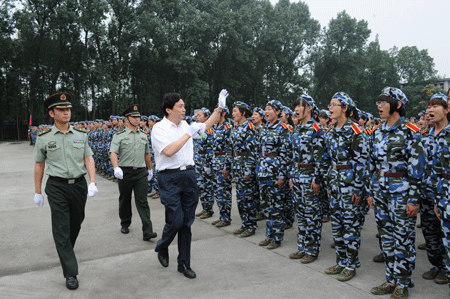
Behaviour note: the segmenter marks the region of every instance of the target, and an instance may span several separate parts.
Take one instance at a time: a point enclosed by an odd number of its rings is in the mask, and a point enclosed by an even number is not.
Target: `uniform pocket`
[[[47,145],[47,149],[46,147],[47,153],[47,157],[46,159],[50,162],[60,162],[62,158],[62,150],[60,145],[53,144],[51,145]]]

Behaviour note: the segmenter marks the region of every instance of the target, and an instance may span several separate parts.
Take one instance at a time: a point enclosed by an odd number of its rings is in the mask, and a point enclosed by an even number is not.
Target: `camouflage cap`
[[[210,117],[211,115],[211,113],[209,109],[204,107],[203,106],[200,110],[204,112],[202,113],[204,113],[206,117]]]
[[[265,113],[263,109],[259,107],[255,107],[253,110],[253,112],[259,113],[260,115],[264,117],[265,115]]]
[[[404,93],[400,89],[391,87],[384,87],[380,96],[382,95],[390,97],[395,100],[398,101],[399,101],[405,106],[407,105],[408,101],[409,101]]]
[[[350,109],[353,105],[353,101],[347,93],[343,92],[337,92],[332,96],[332,100],[334,98],[338,100],[344,105],[349,107]]]
[[[148,121],[148,117],[144,115],[142,115],[140,119],[142,120],[140,121]]]
[[[293,113],[293,112],[289,107],[285,106],[282,107],[282,112],[286,114],[287,115],[292,115]]]
[[[277,100],[272,100],[268,102],[267,102],[266,106],[271,106],[273,109],[278,110],[282,110],[284,106],[283,106],[281,102]]]
[[[431,100],[435,99],[439,99],[443,101],[444,103],[448,104],[448,96],[444,95],[446,94],[439,93],[437,93],[433,95],[430,99]]]
[[[233,103],[233,107],[236,107],[248,110],[251,110],[251,107],[247,104],[241,101],[237,101]]]

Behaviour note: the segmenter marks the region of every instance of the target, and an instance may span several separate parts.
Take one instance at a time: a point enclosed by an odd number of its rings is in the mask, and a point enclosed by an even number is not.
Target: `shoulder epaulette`
[[[420,131],[420,128],[414,124],[412,123],[407,123],[405,126],[410,129],[414,132],[416,133]]]
[[[369,134],[369,132],[365,129],[363,129],[363,131],[365,134]]]
[[[371,131],[369,128],[369,134],[371,135],[375,130],[381,126],[381,124],[376,125],[378,126],[373,127],[373,128]]]
[[[115,135],[117,135],[125,132],[126,131],[124,128],[123,130],[116,132]]]
[[[39,136],[43,135],[51,131],[51,129],[46,129],[42,131],[43,132],[38,133],[38,137]]]
[[[249,122],[248,125],[249,123],[249,128],[253,130],[254,128],[254,127],[253,123]]]
[[[74,126],[74,130],[85,133],[88,133],[88,131],[84,129],[76,128]]]
[[[148,134],[149,132],[148,128],[147,130],[146,128],[145,133]]]
[[[285,129],[289,129],[289,128],[286,123],[280,123],[283,128]]]
[[[426,128],[421,131],[421,134],[424,134],[428,131],[428,127]]]
[[[289,131],[292,131],[293,130],[293,126],[289,125],[288,124]]]
[[[228,124],[225,125],[225,130],[229,130],[230,129],[230,125]]]
[[[209,132],[207,133],[211,135],[213,132],[212,128],[211,130],[210,128],[207,132]]]
[[[325,134],[326,134],[330,131],[333,126],[331,123],[327,130]]]
[[[362,131],[358,125],[356,124],[352,124],[351,127],[355,133],[356,134],[360,134]]]
[[[320,130],[321,129],[319,125],[316,123],[313,124],[313,128],[314,128],[316,132]]]

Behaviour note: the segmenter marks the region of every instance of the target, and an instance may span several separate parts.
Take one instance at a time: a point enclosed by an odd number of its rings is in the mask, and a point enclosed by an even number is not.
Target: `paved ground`
[[[97,177],[99,193],[96,197],[88,198],[85,220],[75,248],[79,264],[79,290],[67,291],[51,234],[50,211],[47,201],[42,209],[33,203],[34,185],[32,153],[33,147],[24,143],[0,143],[0,298],[215,298],[371,298],[390,298],[386,296],[373,296],[369,289],[384,282],[384,265],[372,262],[372,257],[379,252],[373,213],[369,213],[363,231],[360,257],[362,266],[357,272],[357,276],[349,282],[343,283],[323,273],[325,268],[333,265],[335,261],[334,250],[330,248],[332,238],[330,223],[324,224],[322,251],[317,261],[308,265],[289,259],[288,255],[296,250],[296,229],[286,231],[285,240],[280,248],[271,251],[256,245],[264,238],[264,223],[260,221],[257,233],[252,237],[241,239],[231,233],[239,227],[239,218],[235,202],[232,211],[233,225],[220,229],[209,224],[218,216],[217,208],[213,218],[195,221],[193,228],[192,256],[191,265],[197,274],[197,279],[189,280],[176,271],[176,256],[177,248],[175,242],[170,248],[171,259],[169,268],[161,268],[154,251],[155,242],[142,242],[141,225],[136,211],[129,235],[121,235],[118,214],[118,191],[116,183]],[[430,267],[425,252],[418,250],[416,268],[413,277],[416,287],[410,290],[410,298],[447,298],[448,286],[424,280],[420,275]],[[164,222],[164,210],[158,199],[149,199],[154,229],[160,235]],[[423,243],[422,233],[418,230],[417,244]]]

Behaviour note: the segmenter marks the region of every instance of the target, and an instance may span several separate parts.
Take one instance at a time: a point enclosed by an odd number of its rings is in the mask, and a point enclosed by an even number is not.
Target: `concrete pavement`
[[[170,248],[170,264],[168,268],[161,267],[154,251],[156,241],[142,242],[141,224],[135,208],[129,235],[121,234],[118,213],[118,189],[116,183],[97,177],[98,195],[88,199],[85,218],[75,249],[79,264],[79,290],[67,291],[51,234],[50,213],[46,195],[44,208],[38,208],[33,201],[34,185],[32,153],[33,147],[26,142],[18,143],[0,143],[0,217],[2,225],[0,231],[0,298],[218,298],[390,298],[386,296],[373,296],[369,289],[384,282],[384,265],[372,262],[373,256],[379,253],[376,229],[372,211],[367,217],[363,231],[360,258],[362,266],[351,281],[343,283],[324,273],[324,269],[335,264],[335,252],[330,247],[332,240],[330,223],[324,224],[322,250],[318,260],[308,265],[289,259],[288,255],[296,250],[296,228],[288,229],[281,247],[271,251],[256,244],[264,238],[265,223],[260,221],[255,235],[245,239],[234,236],[231,232],[241,226],[235,202],[232,211],[232,225],[219,229],[209,224],[218,217],[218,209],[212,218],[195,221],[192,229],[193,235],[191,266],[197,274],[197,279],[189,280],[177,272],[176,258],[177,252],[176,240]],[[425,251],[418,250],[416,268],[413,277],[416,287],[410,289],[410,298],[447,298],[448,286],[424,280],[421,275],[430,268]],[[164,209],[158,199],[149,199],[154,230],[160,235],[164,224]],[[417,228],[417,245],[423,242],[422,232]]]

